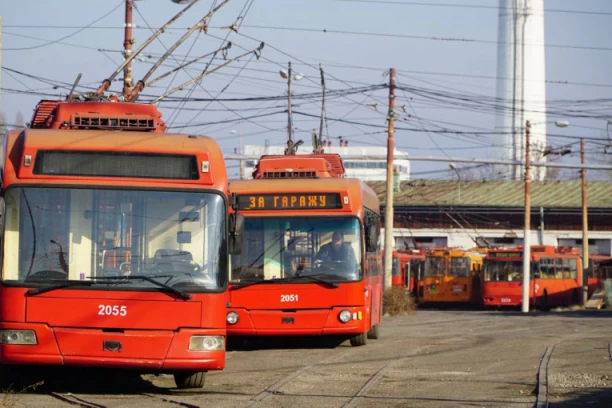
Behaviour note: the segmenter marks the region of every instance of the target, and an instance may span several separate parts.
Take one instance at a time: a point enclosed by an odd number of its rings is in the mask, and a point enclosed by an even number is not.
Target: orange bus
[[[419,283],[418,304],[437,303],[447,303],[473,305],[480,305],[481,293],[481,275],[484,252],[480,249],[465,250],[460,248],[432,248],[427,252],[423,277]]]
[[[0,215],[2,239],[2,280],[0,284],[0,370],[10,370],[10,381],[17,381],[22,372],[35,373],[34,365],[121,368],[143,373],[172,373],[179,389],[203,387],[207,371],[225,368],[225,300],[228,278],[228,184],[224,160],[217,142],[208,137],[165,133],[166,127],[155,106],[104,101],[96,94],[65,101],[40,101],[28,129],[9,130],[3,146]],[[232,216],[232,225],[240,224],[238,216]],[[231,242],[239,242],[235,233]]]
[[[538,245],[531,247],[529,301],[530,305],[546,309],[552,306],[562,306],[580,302],[582,275],[582,267],[580,251],[573,248]],[[500,249],[491,249],[485,259],[484,266],[484,278],[483,301],[485,306],[503,306],[515,307],[522,305],[523,265],[523,247]]]
[[[412,294],[416,297],[417,293],[418,283],[422,277],[424,269],[425,257],[425,250],[394,250],[392,256],[392,285],[404,287]]]
[[[334,335],[349,338],[353,346],[365,345],[368,338],[378,339],[382,304],[382,261],[378,240],[380,233],[379,201],[373,190],[360,180],[344,178],[344,168],[339,155],[325,154],[261,156],[254,173],[254,179],[230,181],[230,192],[237,195],[238,209],[245,218],[244,246],[241,255],[231,256],[230,285],[228,293],[227,336],[309,336]]]

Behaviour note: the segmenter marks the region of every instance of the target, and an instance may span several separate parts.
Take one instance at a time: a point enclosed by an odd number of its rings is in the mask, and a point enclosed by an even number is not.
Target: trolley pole
[[[134,42],[132,37],[133,7],[133,0],[125,0],[125,17],[124,40],[124,60],[129,58],[132,52],[132,46]],[[132,78],[132,63],[130,62],[124,67],[124,79],[123,94],[126,99],[129,96],[132,90],[133,81]]]
[[[391,68],[389,72],[389,93],[388,128],[387,154],[386,193],[385,220],[384,260],[384,289],[387,290],[391,288],[392,284],[392,262],[393,240],[394,211],[393,206],[393,180],[394,168],[393,164],[394,156],[394,116],[395,94],[395,69]]]
[[[289,60],[288,65],[288,120],[288,125],[287,129],[288,137],[288,141],[292,141],[292,136],[293,132],[292,129],[293,125],[292,124],[292,102],[291,98],[292,90],[292,72],[291,63]]]
[[[586,305],[588,298],[587,269],[589,266],[589,255],[588,232],[588,213],[587,200],[586,177],[586,169],[582,167],[581,172],[582,205],[582,248],[583,256],[582,279],[583,294],[582,299],[583,305]],[[581,138],[580,145],[581,152],[580,156],[582,165],[586,164],[585,163],[584,138]]]
[[[530,243],[530,232],[531,226],[530,222],[531,215],[530,170],[530,129],[531,125],[529,120],[526,121],[525,140],[525,164],[524,197],[525,207],[524,212],[525,216],[524,221],[523,263],[523,277],[522,300],[522,312],[527,313],[529,312],[530,300]]]

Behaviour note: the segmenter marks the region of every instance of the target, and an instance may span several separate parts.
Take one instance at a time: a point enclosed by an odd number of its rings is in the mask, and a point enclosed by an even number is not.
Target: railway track
[[[47,395],[54,399],[70,405],[87,408],[107,408],[107,405],[95,402],[95,398],[88,396],[86,397],[80,394],[76,394],[69,392],[64,393],[58,392],[48,392]],[[135,399],[135,405],[141,405],[145,403],[143,400],[138,398],[140,396],[162,402],[169,406],[178,406],[188,408],[198,408],[201,406],[176,400],[167,396],[150,393],[141,392],[132,395],[129,397]]]

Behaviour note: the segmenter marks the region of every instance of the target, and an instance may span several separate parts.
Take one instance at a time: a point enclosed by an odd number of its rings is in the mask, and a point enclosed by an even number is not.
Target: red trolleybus
[[[394,250],[392,256],[392,286],[398,286],[405,287],[408,291],[416,296],[419,281],[422,277],[424,269],[425,257],[425,250]]]
[[[344,178],[344,168],[339,156],[328,154],[262,156],[256,168],[253,180],[230,181],[230,192],[237,195],[238,207],[245,219],[244,246],[240,255],[231,257],[231,275],[227,319],[229,336],[302,336],[337,335],[349,338],[353,347],[366,344],[368,338],[378,338],[382,297],[382,261],[378,244],[380,229],[379,202],[375,193],[361,180]]]
[[[225,362],[225,293],[228,279],[227,206],[227,176],[223,157],[216,142],[207,137],[166,133],[161,115],[153,105],[70,100],[39,102],[29,129],[11,130],[4,141],[2,167],[2,280],[0,284],[0,369],[10,369],[11,381],[16,380],[20,367],[36,365],[123,368],[143,373],[172,373],[179,388],[202,387],[206,371],[223,369]]]
[[[581,292],[582,272],[580,253],[577,249],[544,245],[531,246],[531,275],[529,292],[530,304],[545,309],[552,306],[561,306],[579,302]],[[509,306],[514,307],[522,305],[523,265],[523,247],[501,249],[491,249],[485,259],[484,266],[484,281],[483,300],[485,306]]]
[[[437,303],[446,303],[480,305],[481,293],[481,278],[483,251],[479,249],[465,250],[458,248],[432,248],[426,255],[424,275],[420,282],[418,304]]]

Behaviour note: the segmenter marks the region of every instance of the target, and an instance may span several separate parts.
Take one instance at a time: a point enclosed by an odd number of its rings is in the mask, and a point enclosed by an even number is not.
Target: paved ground
[[[228,351],[226,371],[209,373],[205,389],[195,391],[176,391],[171,376],[128,377],[113,373],[82,373],[75,379],[60,381],[57,375],[34,389],[8,391],[0,396],[0,407],[62,407],[72,405],[91,407],[218,407],[426,407],[532,407],[549,401],[551,407],[612,407],[612,365],[610,354],[612,311],[563,311],[543,313],[420,310],[412,316],[385,318],[381,327],[381,338],[363,347],[352,348],[348,343],[321,342],[316,339],[287,339],[250,343],[245,348]]]

